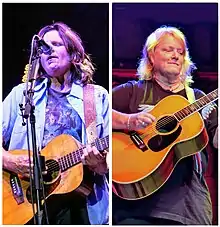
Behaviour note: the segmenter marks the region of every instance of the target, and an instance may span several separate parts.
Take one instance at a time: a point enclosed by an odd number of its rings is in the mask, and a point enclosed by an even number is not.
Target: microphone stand
[[[36,224],[40,225],[42,224],[43,214],[43,205],[41,200],[42,194],[42,190],[43,184],[41,183],[42,171],[40,164],[40,155],[37,148],[36,137],[36,129],[35,125],[36,121],[35,114],[34,116],[35,107],[33,103],[34,90],[35,82],[39,68],[40,55],[40,51],[38,50],[36,54],[36,56],[31,56],[30,58],[31,64],[29,64],[29,68],[28,81],[30,82],[30,86],[29,87],[27,83],[27,86],[25,97],[25,105],[23,117],[27,120],[29,116],[30,118],[31,130],[32,140],[33,162],[33,199],[36,203],[37,212],[34,215],[34,219]]]

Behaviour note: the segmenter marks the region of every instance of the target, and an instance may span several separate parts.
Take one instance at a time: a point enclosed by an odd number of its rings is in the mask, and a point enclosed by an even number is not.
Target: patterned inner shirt
[[[42,144],[44,148],[53,138],[54,138],[59,135],[63,134],[67,134],[71,135],[80,142],[82,141],[81,136],[82,121],[78,114],[69,103],[66,97],[66,93],[62,93],[52,90],[54,89],[49,88],[48,93],[48,97],[46,109],[46,114],[44,131],[43,142]]]

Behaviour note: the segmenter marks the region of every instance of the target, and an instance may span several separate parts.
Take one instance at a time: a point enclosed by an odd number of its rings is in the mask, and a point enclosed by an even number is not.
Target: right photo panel
[[[112,3],[112,56],[113,60],[112,83],[112,192],[112,225],[218,225],[218,219],[218,3]]]

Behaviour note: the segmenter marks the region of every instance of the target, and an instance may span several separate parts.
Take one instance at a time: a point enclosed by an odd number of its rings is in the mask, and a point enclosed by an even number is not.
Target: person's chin
[[[179,76],[180,72],[179,70],[168,70],[164,73],[168,76],[171,77],[175,77]]]
[[[49,66],[48,71],[51,73],[49,74],[53,74],[53,73],[58,71],[59,69],[58,65],[50,65],[50,68]]]
[[[49,69],[52,70],[59,68],[59,63],[58,65],[55,61],[54,63],[50,63],[48,66]]]

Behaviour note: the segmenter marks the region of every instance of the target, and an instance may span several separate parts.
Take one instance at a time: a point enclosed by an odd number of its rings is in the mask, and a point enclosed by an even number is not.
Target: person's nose
[[[50,54],[54,52],[55,50],[54,51],[54,46],[50,43],[48,43],[50,47],[50,51],[51,53]]]
[[[175,49],[174,49],[172,53],[172,59],[176,59],[177,61],[179,59],[179,55],[180,55],[178,51]]]

